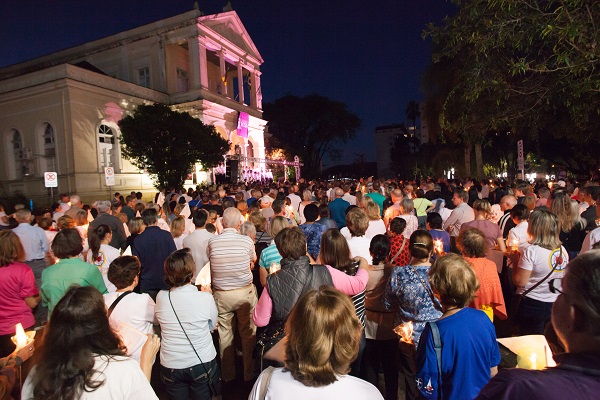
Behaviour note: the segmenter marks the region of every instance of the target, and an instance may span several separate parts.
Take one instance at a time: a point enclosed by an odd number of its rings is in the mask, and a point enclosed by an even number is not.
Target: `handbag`
[[[199,360],[205,371],[206,375],[208,379],[208,384],[211,395],[214,398],[219,398],[221,394],[220,385],[217,385],[218,381],[211,377],[209,372],[195,348],[189,337],[183,327],[173,306],[170,296],[171,292],[169,289],[168,296],[171,307],[182,330],[193,350]],[[220,381],[220,376],[216,378]]]

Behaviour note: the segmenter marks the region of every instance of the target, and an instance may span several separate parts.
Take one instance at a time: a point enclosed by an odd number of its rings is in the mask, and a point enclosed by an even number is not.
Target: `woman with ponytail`
[[[109,293],[115,292],[117,287],[108,280],[107,274],[109,266],[112,261],[120,256],[120,251],[117,249],[109,245],[112,239],[112,230],[108,225],[102,224],[88,232],[88,240],[90,249],[87,254],[87,262],[97,267],[101,273]]]
[[[385,384],[385,400],[397,399],[398,387],[398,339],[393,330],[396,308],[388,310],[384,305],[385,289],[395,265],[389,262],[391,245],[390,240],[386,235],[379,234],[373,237],[370,243],[370,252],[374,263],[367,268],[369,279],[367,284],[365,301],[366,315],[365,325],[366,345],[363,358],[366,380],[377,387],[378,381],[378,370],[383,369]]]

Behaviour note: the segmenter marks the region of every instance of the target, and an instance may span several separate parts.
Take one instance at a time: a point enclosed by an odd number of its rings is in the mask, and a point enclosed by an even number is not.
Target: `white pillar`
[[[208,77],[207,56],[206,45],[203,39],[199,38],[198,37],[199,55],[200,81],[201,87],[208,90]]]
[[[227,95],[228,91],[227,86],[223,80],[225,78],[226,80],[226,74],[225,57],[224,59],[225,54],[225,50],[221,49],[219,52],[220,68],[220,80],[221,94],[223,95]]]
[[[261,72],[255,70],[253,73],[252,90],[253,94],[252,94],[255,101],[254,106],[259,109],[262,109],[262,90],[261,86],[260,79]]]
[[[241,58],[236,64],[237,66],[238,87],[239,97],[238,101],[243,104],[244,102],[244,95],[243,74],[243,70],[242,66],[244,62]]]
[[[200,63],[199,46],[198,37],[195,37],[187,39],[188,49],[188,53],[190,69],[189,73],[190,81],[189,79],[190,89],[196,89],[200,88]]]

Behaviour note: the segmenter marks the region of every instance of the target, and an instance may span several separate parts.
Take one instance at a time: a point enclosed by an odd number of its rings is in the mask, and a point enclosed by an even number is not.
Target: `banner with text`
[[[249,116],[248,114],[244,112],[240,112],[239,115],[238,119],[237,132],[237,136],[247,138],[248,136],[248,130]]]

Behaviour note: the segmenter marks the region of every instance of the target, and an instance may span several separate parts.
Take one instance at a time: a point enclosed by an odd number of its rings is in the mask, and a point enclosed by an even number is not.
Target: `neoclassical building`
[[[87,200],[107,197],[110,188],[105,185],[104,167],[114,167],[115,184],[111,191],[133,191],[154,192],[151,179],[120,156],[118,121],[140,104],[159,102],[188,113],[212,126],[231,143],[231,154],[237,153],[249,157],[265,158],[264,132],[267,121],[262,119],[261,66],[263,60],[235,11],[204,15],[197,9],[62,51],[0,69],[0,150],[2,157],[0,164],[0,197],[20,192],[40,202],[49,201],[43,178],[44,172],[53,171],[58,172],[58,187],[55,192],[77,193]],[[248,115],[248,137],[237,136],[238,117],[243,113]],[[197,166],[190,184],[210,179],[210,175]]]

